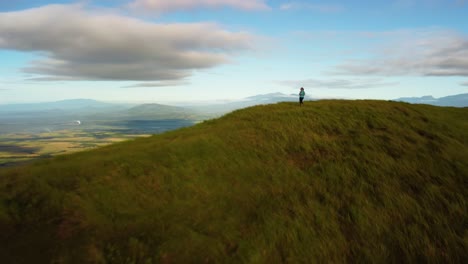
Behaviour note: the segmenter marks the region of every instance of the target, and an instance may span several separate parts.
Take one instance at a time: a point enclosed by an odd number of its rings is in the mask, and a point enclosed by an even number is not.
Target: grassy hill
[[[282,103],[239,110],[220,118],[175,131],[107,146],[96,150],[61,156],[27,166],[0,170],[0,260],[4,263],[316,263],[342,262],[363,263],[456,263],[468,258],[467,202],[468,192],[468,108],[450,108],[381,101],[316,101],[300,107],[295,103]]]

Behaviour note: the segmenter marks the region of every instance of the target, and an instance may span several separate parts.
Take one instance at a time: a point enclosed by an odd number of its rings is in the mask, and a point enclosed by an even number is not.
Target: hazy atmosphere
[[[410,263],[466,263],[468,242],[468,0],[291,0],[0,0],[0,263]]]
[[[317,1],[251,0],[118,0],[61,1],[45,0],[0,1],[0,104],[30,102],[42,102],[78,98],[85,98],[104,101],[137,102],[167,102],[233,100],[259,94],[272,93],[297,94],[301,86],[305,87],[308,98],[361,98],[384,99],[430,95],[438,97],[467,93],[468,87],[468,0]]]

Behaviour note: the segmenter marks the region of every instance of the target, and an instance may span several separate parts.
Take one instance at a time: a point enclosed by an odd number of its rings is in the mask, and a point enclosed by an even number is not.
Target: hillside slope
[[[468,135],[468,108],[448,108],[383,101],[316,101],[300,107],[295,103],[282,103],[239,110],[220,118],[179,130],[39,162],[33,165],[0,171],[0,260],[5,263],[283,263],[350,262],[354,263],[457,262],[467,259]]]

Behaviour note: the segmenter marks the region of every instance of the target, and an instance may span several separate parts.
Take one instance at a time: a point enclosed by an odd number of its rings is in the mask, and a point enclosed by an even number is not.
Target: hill
[[[135,118],[140,118],[163,119],[169,119],[167,118],[176,119],[194,119],[198,118],[196,113],[194,111],[181,107],[165,105],[157,104],[143,104],[131,108],[127,110],[125,114],[130,117]]]
[[[378,101],[318,101],[306,103],[303,108],[292,102],[258,106],[236,111],[221,118],[204,122],[191,127],[116,144],[90,151],[61,156],[26,166],[0,170],[0,259],[5,263],[310,263],[333,262],[370,263],[460,263],[467,259],[468,135],[468,109]]]

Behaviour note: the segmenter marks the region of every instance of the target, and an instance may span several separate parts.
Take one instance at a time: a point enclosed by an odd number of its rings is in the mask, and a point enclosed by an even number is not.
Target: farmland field
[[[0,133],[0,167],[9,166],[22,162],[25,162],[40,158],[45,158],[57,155],[64,154],[91,149],[113,143],[151,135],[178,128],[191,125],[194,121],[186,120],[136,120],[105,122],[94,123],[81,126],[55,127],[53,131],[49,128],[40,130],[39,129],[31,130],[18,129],[16,133]]]
[[[38,158],[51,156],[85,150],[105,145],[116,142],[127,140],[134,138],[148,136],[145,134],[122,134],[114,132],[90,132],[82,131],[60,130],[61,131],[47,132],[36,134],[29,134],[23,133],[0,135],[0,166],[6,166],[14,163]]]

